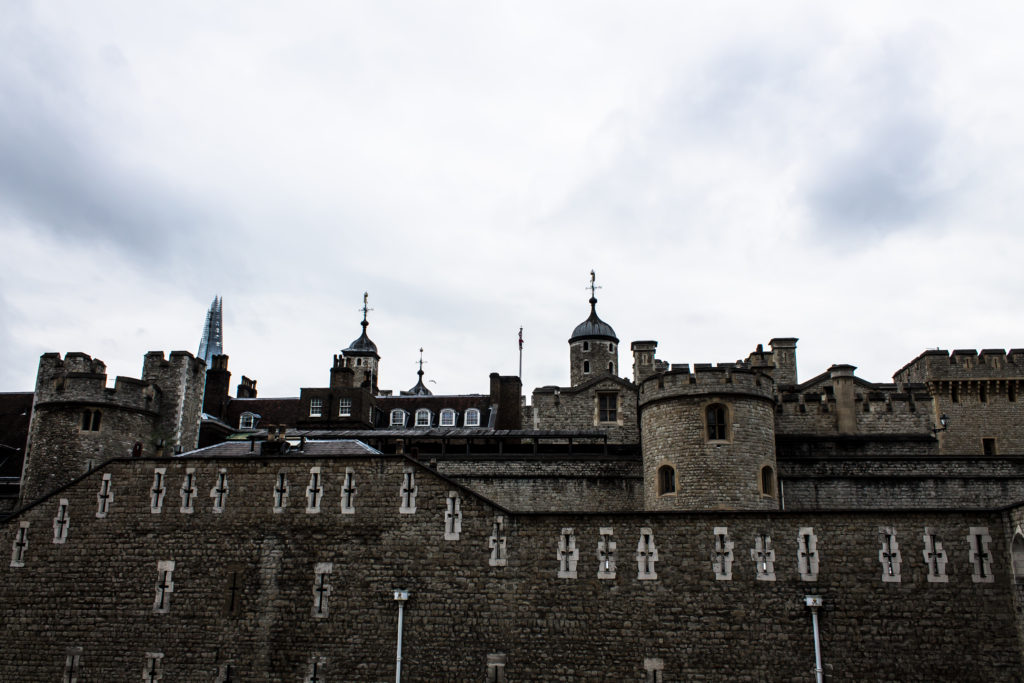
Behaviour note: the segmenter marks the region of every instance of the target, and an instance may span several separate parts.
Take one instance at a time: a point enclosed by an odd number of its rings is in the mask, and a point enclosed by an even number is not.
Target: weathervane
[[[596,274],[593,268],[590,272],[591,279],[589,287],[592,293],[592,299],[596,299],[596,289],[600,289],[601,287],[596,285]]]
[[[365,323],[367,320],[367,313],[370,311],[375,310],[368,307],[368,292],[364,292],[363,300],[364,299],[363,306],[360,310],[363,312],[363,322]]]

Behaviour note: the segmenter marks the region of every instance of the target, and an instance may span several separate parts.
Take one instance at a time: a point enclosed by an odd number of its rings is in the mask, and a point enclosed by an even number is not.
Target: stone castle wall
[[[524,427],[547,430],[599,430],[608,434],[608,443],[633,444],[637,442],[638,429],[637,422],[637,402],[635,389],[609,377],[579,390],[556,390],[547,387],[535,390],[532,396],[532,410],[526,410],[526,418],[523,423]],[[615,422],[604,422],[600,420],[598,395],[604,393],[618,395],[617,413]]]
[[[948,430],[939,433],[941,452],[952,454],[981,454],[985,452],[984,439],[993,439],[992,446],[996,454],[1024,453],[1024,398],[1019,397],[1024,390],[1024,349],[1012,349],[1008,352],[998,349],[984,349],[980,353],[974,350],[956,350],[951,353],[941,350],[927,351],[898,371],[894,376],[895,382],[925,382],[935,401],[934,420],[944,413],[949,419]]]
[[[233,680],[306,681],[315,663],[323,681],[378,681],[393,678],[397,613],[393,589],[408,589],[403,638],[403,680],[483,680],[488,660],[505,662],[506,680],[643,680],[646,668],[662,666],[664,679],[807,680],[815,658],[806,594],[823,597],[820,619],[825,674],[829,680],[1012,680],[1021,668],[1007,539],[1001,512],[740,513],[520,514],[506,512],[410,460],[397,457],[301,457],[140,459],[111,462],[0,525],[0,539],[13,561],[19,539],[28,541],[18,566],[0,562],[0,618],[6,626],[1,680],[60,680],[71,648],[79,648],[78,680],[138,680],[150,652],[159,656],[162,682],[214,680],[230,664]],[[925,555],[925,529],[941,540],[946,581],[931,583]],[[899,542],[894,577],[880,558],[883,529]],[[451,495],[458,496],[461,521],[456,538],[446,532],[445,512]],[[180,490],[190,467],[197,493],[190,513],[183,513]],[[354,473],[356,492],[351,513],[341,509],[345,472]],[[155,468],[164,468],[165,493],[159,513],[152,508]],[[980,581],[970,538],[985,536],[982,552],[989,559]],[[319,511],[308,512],[311,468],[322,486]],[[275,489],[281,472],[288,482],[287,506],[275,513]],[[400,497],[406,473],[413,473],[416,493],[412,509]],[[53,542],[61,507],[70,522],[64,543]],[[96,517],[105,476],[113,496],[103,516]],[[223,473],[229,490],[217,512],[214,486]],[[316,614],[317,585],[329,592],[324,613]],[[330,563],[326,580],[316,579]]]
[[[505,507],[520,511],[634,511],[643,507],[641,464],[640,457],[587,455],[534,458],[504,456],[481,458],[438,457],[437,471]]]
[[[855,432],[861,434],[930,434],[933,427],[938,427],[931,396],[924,392],[909,393],[895,392],[857,392],[855,400]],[[837,433],[838,409],[836,398],[831,395],[819,393],[785,394],[777,410],[776,431],[780,434],[825,435]]]
[[[1024,500],[1024,459],[1019,456],[990,458],[922,457],[901,457],[888,456],[880,458],[847,458],[839,457],[779,459],[779,473],[785,508],[793,510],[832,509],[903,509],[908,507],[956,509],[1000,508]]]

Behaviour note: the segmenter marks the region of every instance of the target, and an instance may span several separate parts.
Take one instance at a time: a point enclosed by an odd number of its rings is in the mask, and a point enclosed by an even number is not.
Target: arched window
[[[614,343],[609,342],[608,347],[608,351],[610,352],[614,352]]]
[[[239,422],[239,429],[249,430],[255,428],[256,416],[253,412],[245,412],[241,414]]]
[[[480,411],[474,407],[466,410],[464,418],[464,426],[469,427],[476,427],[480,425]]]
[[[765,466],[761,468],[760,475],[760,486],[762,494],[768,496],[775,496],[775,491],[774,472],[772,466]]]
[[[583,341],[582,346],[582,350],[585,351],[589,351],[590,349],[589,341]]]
[[[675,471],[673,467],[669,465],[663,465],[658,469],[657,478],[657,485],[658,495],[674,494],[676,490],[675,475]]]
[[[590,373],[590,361],[588,360],[584,360],[583,363],[583,373],[588,374]]]
[[[405,411],[401,409],[396,409],[391,410],[390,417],[390,426],[405,426]]]
[[[614,374],[614,363],[609,361],[608,366],[608,372]]]
[[[1016,583],[1024,583],[1024,533],[1023,535],[1019,526],[1015,532],[1011,545],[1011,553],[1013,574]]]
[[[727,408],[722,404],[711,404],[706,409],[706,414],[707,436],[708,440],[727,440]]]
[[[431,423],[431,414],[430,410],[423,408],[416,410],[415,417],[415,426],[420,427],[429,427]]]
[[[456,423],[456,414],[454,410],[449,408],[441,410],[439,424],[443,427],[454,427]]]

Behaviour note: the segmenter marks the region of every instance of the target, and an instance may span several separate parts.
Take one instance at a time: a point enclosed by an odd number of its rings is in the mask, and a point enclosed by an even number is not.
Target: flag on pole
[[[520,327],[518,341],[520,352],[523,348],[523,329],[524,328]]]

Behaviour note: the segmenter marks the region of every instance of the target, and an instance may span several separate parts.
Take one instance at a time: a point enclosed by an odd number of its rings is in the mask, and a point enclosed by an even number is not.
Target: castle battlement
[[[706,364],[694,364],[692,373],[688,364],[673,364],[668,372],[652,375],[640,383],[639,391],[641,404],[647,403],[665,398],[706,394],[724,394],[751,395],[772,400],[774,387],[774,381],[763,373],[735,363],[723,363],[718,365]]]
[[[898,383],[915,382],[924,383],[945,380],[960,380],[1006,378],[1024,378],[1024,349],[1016,348],[1008,352],[1002,349],[984,349],[979,351],[972,349],[959,349],[952,352],[940,349],[927,350],[895,373],[894,380]]]
[[[854,399],[857,413],[884,413],[894,416],[927,413],[921,406],[930,404],[931,396],[924,391],[898,391],[894,390],[886,391],[857,392]],[[833,394],[808,392],[800,394],[784,394],[777,408],[777,412],[782,418],[795,417],[811,412],[831,413],[837,410],[837,399]]]
[[[48,353],[41,356],[35,400],[36,405],[73,404],[86,404],[113,407],[140,411],[159,412],[160,389],[149,382],[134,378],[117,376],[113,387],[108,387],[104,363],[83,353],[70,352],[62,360],[58,353]]]

